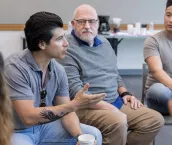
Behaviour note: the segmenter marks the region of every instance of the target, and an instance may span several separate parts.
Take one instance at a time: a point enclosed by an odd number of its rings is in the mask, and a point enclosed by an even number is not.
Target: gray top
[[[160,56],[160,58],[162,62],[163,69],[171,78],[172,76],[172,65],[171,67],[172,61],[172,56],[171,58],[172,50],[172,40],[167,33],[166,30],[164,30],[146,39],[144,45],[144,59],[145,59],[151,56]],[[146,89],[145,91],[153,84],[159,82],[152,76],[153,75],[149,72],[146,83],[145,88]]]
[[[108,40],[101,36],[97,37],[104,43],[94,47],[90,47],[87,45],[78,43],[78,41],[71,34],[66,37],[69,43],[69,45],[68,50],[65,59],[59,61],[65,68],[68,77],[69,87],[70,96],[73,98],[78,91],[88,82],[90,84],[90,88],[89,88],[87,93],[100,93],[104,92],[108,94],[107,95],[104,100],[110,103],[114,102],[119,95],[117,91],[117,90],[120,86],[124,86],[124,85],[123,81],[118,72],[117,67],[117,59],[115,54]]]
[[[37,107],[40,105],[40,91],[44,89],[47,91],[46,102],[47,106],[52,106],[54,102],[53,102],[56,96],[69,96],[67,77],[64,68],[53,59],[51,61],[50,60],[48,77],[46,79],[46,84],[44,88],[42,86],[42,73],[37,65],[31,52],[27,49],[26,49],[12,56],[11,56],[5,60],[5,76],[6,80],[9,90],[9,95],[12,101],[13,100],[34,100],[34,106]],[[22,129],[29,128],[23,124],[18,116],[16,112],[14,112],[15,128],[16,129]]]

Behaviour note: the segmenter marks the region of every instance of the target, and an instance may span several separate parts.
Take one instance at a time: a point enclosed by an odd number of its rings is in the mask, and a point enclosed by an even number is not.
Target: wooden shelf
[[[23,24],[0,24],[0,31],[23,31],[25,25]],[[154,29],[156,30],[160,30],[164,29],[164,25],[162,24],[154,24]],[[121,28],[120,26],[121,30],[127,30],[127,24],[121,24]],[[64,30],[67,30],[68,29],[68,25],[66,24],[64,24]],[[149,28],[149,27],[150,26],[146,27]]]
[[[164,25],[162,24],[154,24],[154,29],[157,30],[163,30],[164,29]],[[127,30],[127,24],[121,24],[120,29],[123,30]],[[149,29],[149,25],[147,25],[147,29]]]
[[[22,31],[24,28],[24,24],[0,24],[0,31]]]
[[[24,24],[0,24],[0,31],[23,31],[25,26]],[[68,27],[67,24],[64,24],[64,28],[66,31]]]

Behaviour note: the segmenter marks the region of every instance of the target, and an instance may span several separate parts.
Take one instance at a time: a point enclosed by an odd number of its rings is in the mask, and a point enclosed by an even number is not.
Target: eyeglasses
[[[87,20],[83,19],[79,19],[79,20],[74,19],[79,25],[84,26],[85,26],[85,25],[88,20],[89,25],[93,25],[92,26],[97,24],[98,22],[98,18],[97,20],[93,19]]]
[[[46,90],[42,90],[41,92],[40,90],[40,96],[41,100],[40,107],[45,107],[46,105],[45,100],[47,93],[47,91]]]

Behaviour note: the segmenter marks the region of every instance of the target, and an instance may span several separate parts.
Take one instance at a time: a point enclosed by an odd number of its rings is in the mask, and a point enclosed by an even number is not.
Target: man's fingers
[[[127,104],[128,100],[126,96],[125,96],[121,99],[123,99],[125,106]]]
[[[89,86],[89,83],[86,83],[82,89],[81,88],[80,93],[84,93],[88,90]]]
[[[99,102],[99,101],[103,100],[106,95],[106,93],[100,93],[102,94],[98,94],[90,95],[89,98],[90,98],[89,101],[90,104],[94,104]]]
[[[138,100],[140,107],[145,106]]]
[[[134,109],[137,110],[135,109],[139,108],[139,105],[138,107],[139,103],[137,99],[134,99]]]
[[[103,97],[103,99],[106,95],[106,93],[101,93],[99,94],[94,94],[90,96],[93,100],[98,98]]]
[[[137,100],[137,105],[139,109],[141,106],[141,102],[140,104],[139,100]]]
[[[134,105],[134,109],[137,109],[141,107],[142,105],[143,107],[143,105],[139,100],[135,98],[134,101],[135,102]]]
[[[141,108],[139,107],[143,106],[141,102],[138,100],[138,107]]]
[[[90,96],[91,99],[89,100],[93,101],[100,100],[104,99],[104,98],[106,95],[106,93],[102,93],[100,94],[95,94]]]
[[[135,102],[135,98],[131,96],[131,107],[133,110]]]

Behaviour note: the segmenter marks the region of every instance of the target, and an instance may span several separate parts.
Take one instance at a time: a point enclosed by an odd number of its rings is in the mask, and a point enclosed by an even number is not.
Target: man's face
[[[49,44],[46,44],[45,47],[45,52],[48,56],[50,58],[54,58],[63,59],[65,57],[67,50],[68,43],[66,39],[64,34],[64,30],[61,28],[58,28],[54,29],[52,33],[53,33],[53,35],[51,39],[50,40]]]
[[[88,43],[93,42],[93,41],[96,36],[98,31],[98,27],[99,25],[97,16],[96,12],[89,9],[87,10],[88,9],[84,9],[79,11],[78,11],[75,16],[74,20],[72,21],[72,25],[75,32],[75,35],[82,40]]]
[[[164,19],[164,26],[166,29],[168,31],[172,33],[172,6],[170,6],[168,7],[167,8],[165,12]]]

